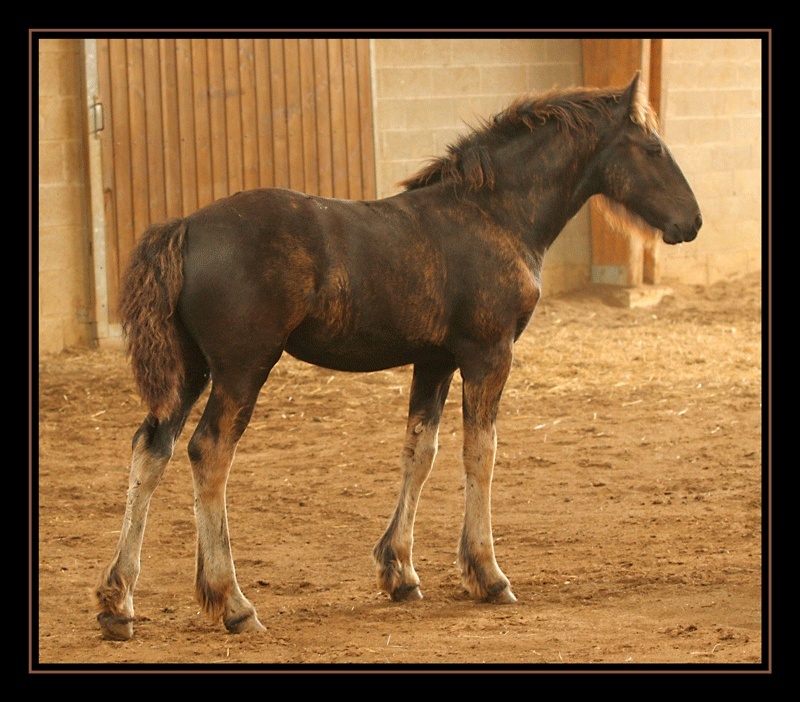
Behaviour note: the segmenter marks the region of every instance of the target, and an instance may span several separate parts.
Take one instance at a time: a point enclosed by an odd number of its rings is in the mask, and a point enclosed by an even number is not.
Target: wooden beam
[[[640,244],[632,239],[612,230],[594,203],[590,203],[590,219],[592,246],[592,282],[628,286],[634,286],[643,283],[643,256]],[[628,84],[636,71],[643,67],[643,39],[583,39],[582,43],[584,71],[584,81],[587,86],[598,87],[624,86]]]
[[[650,44],[650,57],[648,77],[649,100],[658,117],[660,122],[662,118],[661,102],[662,82],[662,55],[663,39],[651,39]],[[661,282],[661,264],[660,260],[661,242],[656,242],[644,250],[643,271],[643,282],[650,284],[657,284]]]

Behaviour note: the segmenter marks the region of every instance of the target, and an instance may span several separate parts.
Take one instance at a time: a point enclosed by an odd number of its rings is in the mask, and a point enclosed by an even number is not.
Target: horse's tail
[[[181,219],[174,219],[165,223],[152,226],[143,234],[133,251],[120,293],[120,311],[134,378],[142,398],[152,414],[159,419],[169,416],[180,402],[179,392],[185,372],[178,331],[173,317],[178,297],[183,285],[183,244],[187,228]]]

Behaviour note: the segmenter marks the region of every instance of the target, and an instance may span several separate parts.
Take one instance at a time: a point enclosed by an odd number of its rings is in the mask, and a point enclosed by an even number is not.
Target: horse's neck
[[[505,227],[512,230],[538,257],[546,252],[569,221],[595,192],[590,171],[590,156],[586,154],[577,154],[572,157],[557,160],[543,159],[522,178],[508,179],[499,187],[489,206],[498,218],[504,220]]]
[[[537,257],[541,257],[550,248],[569,221],[574,217],[590,196],[582,186],[581,181],[574,182],[570,179],[555,177],[551,180],[542,179],[523,188],[516,188],[507,193],[498,193],[499,197],[494,199],[495,204],[491,209],[504,228],[512,231]]]

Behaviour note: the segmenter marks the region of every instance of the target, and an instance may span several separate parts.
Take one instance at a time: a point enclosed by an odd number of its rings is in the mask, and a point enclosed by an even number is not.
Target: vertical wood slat
[[[134,38],[98,40],[99,91],[106,110],[106,127],[101,134],[106,227],[106,259],[109,323],[116,324],[119,281],[136,238],[152,223],[187,214],[235,191],[259,187],[289,187],[313,194],[343,198],[373,198],[375,194],[374,152],[368,39],[315,38],[311,39]]]
[[[259,163],[259,182],[261,187],[272,187],[275,182],[275,176],[273,142],[273,122],[271,84],[270,53],[269,42],[261,40],[254,44],[257,121],[257,143]]]
[[[316,98],[313,47],[311,39],[299,39],[298,44],[300,90],[300,108],[302,147],[303,170],[304,178],[301,190],[310,193],[318,194],[320,190],[318,171],[318,160],[316,126]]]
[[[128,60],[131,157],[131,170],[133,226],[135,236],[145,229],[150,222],[147,151],[147,120],[145,99],[144,52],[143,39],[128,39]]]
[[[239,71],[239,64],[238,39],[223,39],[222,43],[223,57],[222,65],[223,73],[223,95],[225,119],[223,132],[227,153],[227,179],[225,195],[244,190],[244,168],[243,163],[241,81]]]
[[[313,39],[313,61],[317,108],[316,113],[316,126],[315,131],[318,150],[318,162],[317,169],[319,180],[319,194],[328,197],[333,197],[334,192],[333,183],[333,172],[331,126],[331,108],[328,51],[328,40],[322,39]]]
[[[130,114],[128,108],[128,81],[111,81],[109,106],[113,152],[113,182],[117,229],[116,241],[110,242],[110,246],[118,251],[131,248],[134,240],[133,225],[133,194],[131,190],[131,151]],[[123,41],[109,41],[109,56],[110,72],[112,76],[121,74],[127,77],[128,67],[127,43]],[[122,261],[118,261],[118,267],[122,266]]]
[[[183,210],[181,160],[181,148],[179,104],[177,86],[177,55],[175,39],[160,39],[159,43],[160,71],[160,97],[163,108],[163,139],[164,201],[165,207],[162,219],[166,219],[173,213],[181,213]]]
[[[192,40],[193,99],[196,140],[195,146],[197,165],[197,194],[198,206],[204,205],[214,200],[210,113],[210,93],[208,69],[208,48],[205,40]]]
[[[228,194],[228,163],[226,129],[225,81],[223,61],[223,39],[208,39],[207,43],[208,49],[208,90],[209,104],[213,199],[218,199]]]
[[[157,41],[142,41],[144,107],[145,130],[143,141],[146,148],[146,166],[149,207],[147,217],[147,223],[166,219],[165,176],[163,120],[160,71],[159,48]]]
[[[110,93],[111,97],[110,122],[113,130],[109,136],[113,146],[113,163],[110,169],[112,176],[114,192],[115,217],[108,219],[117,223],[116,236],[110,241],[106,251],[110,257],[108,268],[117,277],[113,280],[109,280],[109,300],[116,299],[111,296],[118,290],[119,279],[129,252],[135,239],[133,220],[133,204],[130,167],[132,146],[131,142],[128,86],[127,82],[112,81]],[[111,76],[122,74],[127,76],[127,46],[124,40],[120,42],[110,42],[109,48]],[[109,309],[113,311],[110,321],[117,322],[116,305],[109,305]]]
[[[348,198],[356,198],[362,191],[360,143],[360,131],[357,60],[355,39],[344,39],[342,44],[343,56],[343,72],[345,87],[345,106],[348,182]]]
[[[240,39],[238,46],[238,59],[240,78],[242,160],[243,178],[243,189],[259,188],[260,180],[259,174],[258,123],[255,64],[255,53],[253,39]]]
[[[269,43],[272,114],[272,129],[274,160],[274,187],[289,187],[289,156],[287,122],[286,87],[285,89],[286,75],[284,56],[283,39],[269,39]]]
[[[114,178],[115,150],[113,125],[110,118],[113,117],[112,62],[109,39],[97,39],[98,87],[99,95],[104,97],[109,118],[106,128],[100,132],[102,168],[102,187],[104,202],[104,214],[107,230],[106,234],[105,259],[107,294],[109,300],[118,300],[119,266],[118,237],[119,225],[117,215],[117,200],[114,196],[117,189]],[[118,324],[118,313],[116,304],[107,305],[108,323]]]
[[[375,169],[373,165],[375,161],[375,154],[373,136],[371,127],[373,120],[371,80],[371,71],[369,51],[369,40],[363,39],[358,39],[356,48],[357,54],[357,68],[360,128],[361,137],[359,141],[361,152],[362,195],[358,196],[364,199],[375,199],[377,190]]]
[[[295,39],[285,39],[283,43],[284,49],[285,75],[286,113],[288,156],[289,188],[296,190],[303,190],[305,181],[304,172],[302,123],[302,98],[300,78],[299,42]]]
[[[179,124],[179,158],[181,183],[181,199],[182,207],[180,214],[188,214],[198,208],[198,167],[196,143],[194,99],[193,95],[194,87],[191,39],[177,39],[175,47],[176,53],[176,98],[178,106]]]
[[[332,142],[332,159],[335,164],[333,182],[334,196],[338,198],[345,198],[349,197],[347,158],[348,153],[343,63],[342,39],[331,39],[328,44],[329,54],[329,73],[331,116]]]

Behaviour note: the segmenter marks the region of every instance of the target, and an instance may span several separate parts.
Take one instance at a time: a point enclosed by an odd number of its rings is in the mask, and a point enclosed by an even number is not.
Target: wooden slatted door
[[[376,197],[369,48],[367,39],[155,38],[113,39],[96,40],[98,94],[106,118],[100,133],[105,224],[105,269],[109,335],[119,335],[117,305],[119,281],[136,238],[152,223],[189,213],[217,199],[244,189],[275,186],[344,199],[368,199]]]

